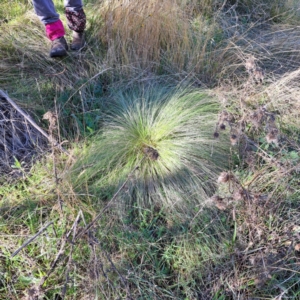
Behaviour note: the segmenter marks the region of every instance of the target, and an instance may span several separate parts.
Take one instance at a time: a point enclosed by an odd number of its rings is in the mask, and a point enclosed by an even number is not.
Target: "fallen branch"
[[[0,91],[0,98],[1,98],[5,100],[21,115],[38,131],[45,137],[47,138],[49,142],[53,143],[53,145],[63,152],[67,154],[68,155],[70,155],[68,151],[63,148],[58,142],[54,140],[54,138],[50,136],[41,128],[37,125],[35,121],[18,106],[6,93],[1,90]]]

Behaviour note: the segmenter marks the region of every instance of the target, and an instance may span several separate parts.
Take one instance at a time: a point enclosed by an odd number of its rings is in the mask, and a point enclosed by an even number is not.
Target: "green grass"
[[[23,15],[30,8],[30,4],[28,0],[20,0],[22,1],[16,0],[3,0],[1,4],[0,21],[0,25],[4,23],[6,23],[10,22],[16,18]]]

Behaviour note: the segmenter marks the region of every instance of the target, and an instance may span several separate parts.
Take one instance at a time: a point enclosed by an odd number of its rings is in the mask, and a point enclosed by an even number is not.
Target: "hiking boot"
[[[62,57],[67,55],[68,45],[64,37],[60,37],[52,41],[52,43],[50,53],[50,57]]]
[[[82,49],[85,45],[85,43],[84,32],[79,32],[73,31],[72,38],[73,36],[73,38],[72,42],[70,46],[71,50],[76,51],[78,51]]]

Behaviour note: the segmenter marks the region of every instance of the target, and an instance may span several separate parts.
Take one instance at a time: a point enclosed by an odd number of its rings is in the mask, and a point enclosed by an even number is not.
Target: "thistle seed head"
[[[214,132],[214,138],[218,138],[219,137],[219,133],[217,132],[218,131]]]
[[[231,145],[233,145],[233,146],[237,144],[238,138],[236,134],[231,134],[230,139]]]
[[[255,58],[255,57],[251,55],[250,57],[246,59],[245,63],[245,67],[248,72],[251,72],[255,70],[256,69]]]
[[[210,199],[213,205],[217,207],[220,210],[225,210],[227,207],[226,202],[225,204],[224,199],[217,195],[215,195],[210,198]]]
[[[268,144],[275,143],[273,144],[278,145],[278,139],[277,135],[270,133],[269,132],[266,136],[266,140]]]
[[[217,180],[218,183],[225,183],[231,180],[233,177],[230,173],[226,172],[221,172]]]
[[[237,201],[242,200],[244,199],[245,195],[245,193],[243,189],[242,188],[238,188],[240,189],[235,190],[233,194],[233,199]]]
[[[278,138],[279,130],[275,127],[270,127],[268,130],[268,132],[266,136],[266,140],[269,144],[273,142],[274,144],[278,145]]]
[[[221,130],[225,130],[226,128],[226,126],[223,122],[221,125],[220,123],[220,128]]]
[[[261,68],[257,68],[253,73],[255,81],[258,83],[262,83],[264,79],[264,72]]]

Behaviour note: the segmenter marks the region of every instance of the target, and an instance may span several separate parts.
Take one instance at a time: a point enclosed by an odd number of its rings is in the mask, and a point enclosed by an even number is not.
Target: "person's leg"
[[[56,11],[52,0],[33,0],[34,9],[36,13],[40,20],[44,23],[47,37],[52,41],[52,46],[50,52],[50,57],[62,56],[66,55],[68,47],[64,37],[65,33],[64,27],[60,19],[59,20],[59,15]]]
[[[74,50],[79,50],[84,47],[85,43],[84,36],[84,32],[86,24],[86,16],[83,9],[83,5],[82,0],[64,0],[65,10],[66,17],[68,21],[68,26],[73,32],[72,37],[73,35],[73,40],[71,44],[71,49]]]
[[[33,0],[33,4],[35,12],[40,19],[44,24],[52,23],[58,21],[59,19],[59,14],[56,12],[54,4],[52,0]]]

